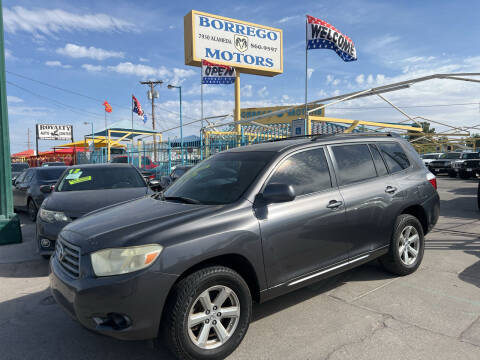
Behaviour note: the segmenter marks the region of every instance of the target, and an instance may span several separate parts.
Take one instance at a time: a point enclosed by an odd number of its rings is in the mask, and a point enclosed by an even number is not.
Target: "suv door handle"
[[[397,188],[392,186],[387,186],[385,190],[386,193],[392,194],[396,192],[397,190]]]
[[[343,205],[343,202],[341,201],[333,200],[332,199],[326,207],[330,209],[336,209],[342,205]]]

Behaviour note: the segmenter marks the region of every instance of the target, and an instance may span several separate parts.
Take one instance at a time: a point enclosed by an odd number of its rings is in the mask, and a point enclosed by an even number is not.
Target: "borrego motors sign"
[[[233,66],[242,72],[260,75],[274,76],[283,72],[283,47],[282,30],[265,26],[205,13],[192,10],[184,19],[185,61],[186,65],[200,66],[202,59],[215,63]]]
[[[68,125],[46,124],[37,124],[37,138],[43,140],[71,140],[73,135],[73,129],[72,125]]]

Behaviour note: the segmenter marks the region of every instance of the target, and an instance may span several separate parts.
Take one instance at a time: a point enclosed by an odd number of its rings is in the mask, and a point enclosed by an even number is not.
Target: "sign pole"
[[[237,69],[235,69],[236,76],[235,83],[235,113],[234,120],[238,122],[241,120],[240,101],[240,71]],[[239,136],[240,134],[240,124],[235,124],[235,131]]]
[[[10,243],[18,243],[22,242],[22,237],[19,218],[14,212],[13,205],[11,170],[8,112],[7,106],[6,89],[5,62],[3,24],[2,4],[0,0],[0,245]]]
[[[305,30],[305,110],[304,108],[305,116],[305,121],[307,126],[306,131],[307,135],[310,135],[311,131],[309,124],[308,117],[308,64],[308,23],[306,20],[305,25],[306,23]]]
[[[203,67],[200,67],[200,75],[201,83],[200,81],[201,91],[201,120],[200,139],[200,159],[203,160],[203,128],[204,124],[203,121],[204,117],[203,98],[203,82],[202,75]]]
[[[36,124],[36,156],[38,156],[39,155],[38,142],[39,137],[38,124]]]

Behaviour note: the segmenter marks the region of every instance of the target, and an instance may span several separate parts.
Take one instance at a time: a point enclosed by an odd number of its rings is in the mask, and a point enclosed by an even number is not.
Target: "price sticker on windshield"
[[[92,177],[90,176],[86,176],[84,177],[72,180],[69,181],[69,184],[72,185],[83,182],[90,181],[92,180]]]
[[[81,177],[82,171],[79,169],[71,169],[66,177],[67,180],[73,179],[77,179]]]

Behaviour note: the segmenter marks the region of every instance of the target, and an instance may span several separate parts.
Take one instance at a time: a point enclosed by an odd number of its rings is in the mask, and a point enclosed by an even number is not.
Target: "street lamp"
[[[170,84],[166,87],[168,87],[168,89],[172,89],[176,88],[179,89],[179,93],[180,113],[180,128],[181,146],[181,150],[182,166],[184,163],[184,155],[183,136],[183,131],[182,112],[182,103],[181,86],[175,86]]]

